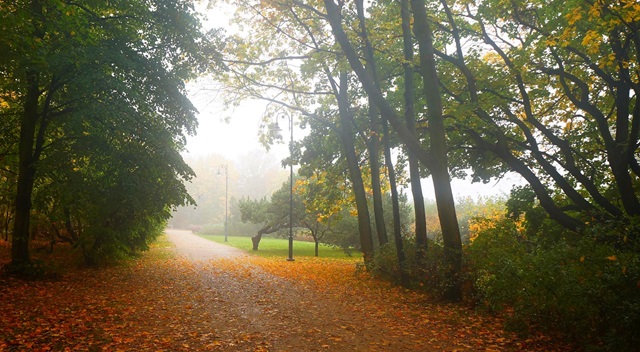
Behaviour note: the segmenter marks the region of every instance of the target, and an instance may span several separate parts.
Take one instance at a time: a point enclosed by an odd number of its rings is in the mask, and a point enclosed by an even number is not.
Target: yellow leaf
[[[580,19],[581,19],[582,16],[580,7],[576,7],[574,10],[566,15],[566,18],[570,26],[571,25],[572,25]]]
[[[597,53],[602,40],[601,36],[597,31],[593,30],[589,30],[585,35],[582,41],[582,45],[586,47],[587,51],[591,54]]]

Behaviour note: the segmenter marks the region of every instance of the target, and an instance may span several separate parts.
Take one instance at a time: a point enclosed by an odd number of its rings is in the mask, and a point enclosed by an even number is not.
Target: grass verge
[[[228,241],[224,243],[224,236],[218,235],[214,235],[196,234],[205,239],[227,245],[244,250],[251,254],[263,257],[288,257],[288,239],[284,239],[263,237],[260,243],[258,251],[252,251],[252,242],[250,237],[228,236]],[[319,257],[359,261],[361,257],[361,253],[356,251],[352,251],[351,258],[343,249],[321,244],[319,245]],[[312,242],[298,241],[294,240],[293,247],[293,257],[315,257],[314,249],[316,245]]]

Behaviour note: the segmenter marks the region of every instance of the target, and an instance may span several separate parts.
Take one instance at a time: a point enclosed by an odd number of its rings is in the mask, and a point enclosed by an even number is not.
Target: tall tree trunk
[[[445,294],[447,299],[455,301],[461,298],[459,275],[461,268],[461,242],[448,172],[442,115],[442,108],[440,104],[440,113],[435,112],[434,116],[441,119],[433,118],[435,126],[430,124],[430,133],[432,147],[434,144],[438,147],[430,153],[424,150],[417,139],[400,120],[396,111],[385,98],[380,90],[376,87],[372,78],[365,70],[359,58],[342,27],[342,18],[338,6],[331,0],[324,0],[327,16],[336,40],[340,45],[351,67],[355,72],[367,94],[372,97],[384,117],[392,126],[409,149],[416,153],[416,157],[431,170],[434,177],[435,193],[445,245],[445,260],[452,284]],[[434,86],[426,87],[437,92],[436,98],[427,94],[430,103],[440,103],[440,98],[437,81],[427,81]],[[421,5],[422,12],[422,27],[426,26],[426,15],[424,4],[419,0],[411,0]],[[418,29],[417,34],[425,34]],[[428,44],[432,44],[428,35]],[[431,75],[435,74],[435,67]],[[430,60],[434,61],[433,54]],[[422,45],[422,50],[427,49]]]
[[[462,297],[460,277],[462,262],[462,245],[448,169],[448,161],[441,95],[439,89],[439,82],[436,69],[431,30],[427,19],[425,3],[421,0],[411,0],[411,5],[414,17],[414,26],[413,30],[419,44],[420,69],[423,80],[423,87],[426,100],[429,126],[430,147],[433,158],[433,162],[430,169],[434,185],[436,202],[442,231],[445,255],[444,261],[450,282],[445,293],[445,298],[451,301],[459,301]]]
[[[30,226],[30,219],[32,204],[32,196],[35,178],[35,173],[34,146],[37,122],[39,117],[38,110],[39,86],[37,73],[32,71],[27,73],[27,81],[28,87],[27,94],[25,98],[24,111],[21,121],[19,147],[18,153],[19,159],[17,182],[17,188],[15,202],[15,211],[14,226],[12,236],[12,264],[17,265],[30,262],[29,246]]]
[[[392,202],[394,233],[394,241],[396,249],[396,254],[398,259],[401,285],[405,287],[408,286],[408,278],[405,271],[406,263],[406,257],[403,245],[401,227],[399,200],[396,179],[396,175],[391,155],[391,149],[388,126],[387,122],[383,121],[383,134],[385,161],[388,172]]]
[[[634,181],[631,172],[632,159],[635,159],[635,152],[637,149],[637,142],[630,133],[631,100],[634,95],[631,84],[632,81],[628,66],[621,65],[618,74],[621,79],[616,83],[615,100],[616,112],[615,133],[615,147],[606,149],[616,151],[608,156],[611,169],[614,175],[616,184],[619,190],[624,208],[627,214],[632,216],[636,216],[640,215],[640,201],[634,188]],[[620,32],[614,30],[610,32],[611,36],[611,45],[612,49],[615,54],[617,62],[627,62],[630,60],[628,52],[625,52],[623,41]],[[636,97],[638,93],[636,89],[635,93]],[[631,153],[627,152],[631,147]],[[637,90],[638,85],[634,84]],[[636,51],[640,51],[637,47]]]
[[[388,238],[384,214],[383,197],[381,186],[380,167],[380,135],[379,131],[373,131],[373,134],[368,141],[369,163],[371,174],[371,183],[374,217],[377,235],[380,247],[388,242]],[[376,110],[376,112],[370,112],[370,116],[373,125],[373,120],[380,120],[372,117],[377,114],[377,109],[372,109],[370,104],[370,110]]]
[[[18,148],[18,165],[17,186],[15,202],[15,210],[14,225],[12,233],[12,265],[18,265],[30,262],[29,246],[30,228],[30,218],[32,206],[32,197],[35,180],[35,164],[39,158],[44,138],[46,125],[43,121],[36,136],[37,123],[40,118],[38,110],[40,93],[40,84],[38,71],[28,67],[25,73],[25,81],[27,89],[24,101],[24,111],[20,123],[20,132]],[[30,5],[33,16],[34,38],[42,39],[45,35],[42,5],[39,0],[32,0]]]
[[[412,63],[414,58],[413,45],[413,41],[411,31],[411,17],[409,0],[402,0],[401,5],[402,30],[403,34],[403,49],[405,61],[403,64],[404,74],[404,95],[405,109],[404,114],[407,127],[410,133],[417,137],[415,118],[414,85],[413,68]],[[412,150],[407,150],[410,175],[411,190],[413,198],[415,219],[416,257],[419,263],[423,260],[427,247],[426,213],[424,202],[424,197],[421,185],[421,180],[419,164],[415,154]]]
[[[371,135],[368,142],[368,146],[371,175],[371,187],[373,195],[373,203],[375,222],[379,243],[382,246],[388,242],[388,238],[384,216],[383,197],[381,188],[380,167],[380,151],[381,125],[381,120],[379,116],[379,110],[369,96],[368,101],[369,104],[368,111],[370,121]],[[360,28],[360,34],[365,44],[365,68],[373,78],[377,87],[380,87],[377,75],[375,58],[371,44],[369,40],[365,22],[365,18],[363,0],[355,0]]]
[[[345,152],[348,168],[356,203],[359,234],[360,243],[364,257],[365,264],[368,264],[374,252],[370,218],[364,185],[355,149],[353,137],[353,133],[351,129],[351,118],[347,93],[348,81],[348,75],[344,72],[340,74],[340,91],[337,98],[339,107],[340,125],[340,135]]]
[[[383,117],[392,125],[394,130],[407,148],[415,153],[420,162],[428,168],[432,161],[430,153],[425,150],[418,139],[408,130],[407,126],[403,123],[395,110],[385,98],[381,91],[376,86],[373,79],[366,71],[360,60],[360,58],[351,44],[347,35],[342,27],[342,19],[340,11],[337,5],[331,0],[324,0],[325,8],[327,12],[327,18],[334,34],[334,37],[341,47],[344,55],[347,59],[351,67],[357,76],[368,96],[372,97],[374,102],[380,111]]]

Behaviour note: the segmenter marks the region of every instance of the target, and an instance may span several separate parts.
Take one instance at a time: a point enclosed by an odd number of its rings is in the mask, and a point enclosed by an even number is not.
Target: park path
[[[168,237],[174,244],[176,255],[192,263],[192,269],[185,275],[191,275],[192,286],[188,295],[192,301],[196,297],[192,305],[200,310],[201,315],[209,318],[216,342],[207,347],[229,351],[425,351],[424,345],[414,345],[407,336],[395,336],[377,321],[364,319],[349,297],[335,298],[322,297],[312,290],[289,280],[273,276],[256,267],[246,267],[242,270],[237,270],[247,254],[234,248],[202,239],[188,231],[180,230],[166,230]],[[236,270],[224,270],[232,266]],[[283,258],[283,265],[296,263],[287,263]]]
[[[238,258],[246,255],[243,251],[238,249],[211,241],[205,239],[192,234],[191,231],[176,229],[168,229],[164,232],[170,240],[175,245],[175,249],[178,255],[182,256],[189,260],[194,262],[203,261],[214,259],[227,258]]]

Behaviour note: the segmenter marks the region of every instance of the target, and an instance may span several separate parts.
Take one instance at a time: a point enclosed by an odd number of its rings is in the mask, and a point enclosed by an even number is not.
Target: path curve
[[[228,259],[241,257],[246,255],[242,250],[222,244],[207,240],[195,235],[190,230],[170,229],[165,229],[166,236],[175,244],[177,254],[191,261],[205,261],[213,259],[224,258]]]

